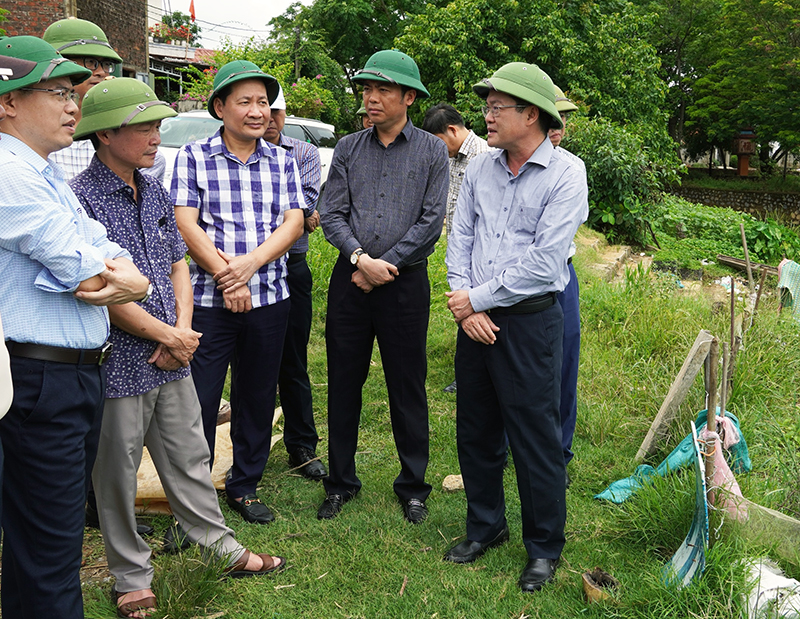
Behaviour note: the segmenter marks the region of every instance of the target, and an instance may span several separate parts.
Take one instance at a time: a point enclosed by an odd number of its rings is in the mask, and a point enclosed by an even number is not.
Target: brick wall
[[[77,17],[94,22],[104,30],[110,43],[123,59],[126,72],[148,72],[147,41],[147,0],[76,0],[6,0],[2,0],[2,8],[8,10],[7,21],[2,24],[8,35],[26,35],[41,36],[46,28],[52,23],[74,13],[77,3]]]
[[[669,191],[692,202],[713,206],[725,207],[755,215],[766,215],[776,218],[780,221],[790,221],[796,224],[800,222],[800,194],[794,193],[761,192],[749,191],[735,191],[701,188],[677,187]]]
[[[123,66],[127,70],[139,72],[148,72],[147,40],[147,5],[146,0],[77,0],[78,18],[90,20],[101,27],[106,34],[111,44],[124,60]]]
[[[66,5],[64,0],[3,0],[2,7],[10,12],[6,15],[7,20],[0,25],[9,36],[28,35],[41,37],[47,27],[53,22],[66,17]]]

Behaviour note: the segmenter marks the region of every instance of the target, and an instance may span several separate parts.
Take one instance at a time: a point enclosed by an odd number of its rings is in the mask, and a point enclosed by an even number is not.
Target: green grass
[[[364,485],[361,494],[333,521],[318,522],[315,511],[323,497],[322,486],[289,474],[283,445],[274,448],[259,494],[276,513],[276,523],[265,527],[245,524],[223,504],[223,512],[242,543],[251,548],[287,556],[290,568],[275,577],[222,582],[209,578],[198,553],[179,557],[157,556],[154,588],[161,598],[160,618],[225,617],[230,619],[299,618],[450,618],[591,617],[648,618],[703,617],[725,619],[739,615],[743,576],[736,559],[760,551],[731,536],[724,537],[709,554],[707,572],[699,584],[676,593],[660,582],[661,568],[689,530],[694,483],[686,472],[660,481],[620,507],[592,499],[607,483],[632,473],[634,456],[700,328],[706,328],[723,337],[728,333],[728,316],[713,313],[707,298],[679,291],[663,278],[656,278],[640,268],[619,284],[602,283],[587,266],[595,259],[592,250],[581,249],[575,261],[581,287],[583,332],[578,421],[568,497],[567,543],[555,583],[534,595],[520,593],[515,582],[527,558],[520,538],[520,516],[513,465],[504,475],[511,540],[470,567],[442,563],[443,552],[464,535],[465,501],[463,493],[445,494],[440,490],[444,476],[458,472],[455,429],[455,397],[440,390],[452,380],[456,330],[445,308],[444,240],[431,259],[432,309],[429,339],[428,389],[430,409],[431,459],[427,477],[435,488],[429,499],[430,519],[417,527],[404,522],[391,485],[399,469],[391,432],[380,357],[376,350],[365,389],[357,467]],[[800,386],[800,330],[786,318],[777,319],[774,299],[765,298],[755,327],[747,334],[729,409],[740,417],[754,463],[754,472],[739,479],[746,497],[791,515],[800,516]],[[324,315],[328,278],[337,254],[318,233],[311,236],[310,262],[315,275],[314,324],[309,355],[321,454],[327,451]],[[600,566],[622,582],[618,603],[587,607],[581,591],[580,573]],[[648,462],[658,463],[689,431],[688,423],[704,405],[699,378],[681,409],[670,439]],[[86,586],[87,617],[113,617],[107,584]],[[155,523],[162,532],[169,520],[160,517]]]

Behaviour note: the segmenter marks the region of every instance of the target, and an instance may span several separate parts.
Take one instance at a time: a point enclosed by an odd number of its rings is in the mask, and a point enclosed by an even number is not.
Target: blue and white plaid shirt
[[[243,163],[227,149],[219,131],[210,138],[188,144],[179,151],[175,164],[170,193],[175,205],[200,209],[198,224],[206,233],[216,247],[232,256],[244,255],[254,250],[270,236],[284,221],[284,212],[291,208],[306,208],[296,162],[288,152],[261,139],[247,162]],[[278,259],[261,267],[248,282],[253,308],[269,305],[288,298],[286,254]],[[212,273],[208,273],[193,260],[190,264],[195,305],[206,307],[224,307],[223,295],[217,289]]]
[[[93,349],[101,346],[110,333],[107,308],[90,305],[74,297],[72,293],[81,282],[105,270],[104,258],[131,257],[129,253],[107,238],[105,227],[89,217],[66,182],[59,167],[43,159],[24,143],[7,134],[0,134],[0,270],[5,276],[0,279],[0,313],[3,317],[6,340],[81,349]]]

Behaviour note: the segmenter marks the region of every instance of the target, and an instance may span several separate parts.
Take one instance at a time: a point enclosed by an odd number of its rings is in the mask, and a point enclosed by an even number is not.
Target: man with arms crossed
[[[510,62],[472,88],[487,102],[483,109],[487,124],[489,145],[499,150],[477,156],[469,165],[461,189],[447,252],[449,292],[448,306],[460,326],[456,353],[458,454],[467,498],[467,540],[451,548],[443,557],[448,561],[467,564],[509,538],[502,485],[507,435],[513,453],[522,510],[522,536],[529,559],[518,580],[522,591],[533,592],[552,579],[563,547],[566,515],[564,458],[562,454],[559,408],[562,353],[563,315],[555,297],[568,281],[567,261],[569,245],[588,212],[586,175],[572,160],[558,153],[547,138],[548,128],[562,125],[554,103],[553,82],[535,65]]]
[[[2,608],[5,617],[32,619],[53,616],[78,619],[84,618],[79,575],[87,485],[95,457],[105,389],[105,373],[101,363],[107,358],[108,312],[102,305],[120,304],[145,298],[149,284],[130,260],[130,254],[107,239],[105,229],[86,214],[58,168],[46,159],[51,153],[71,145],[76,124],[73,84],[84,80],[89,71],[63,58],[47,43],[35,37],[22,36],[0,39],[2,54],[37,63],[35,69],[20,78],[0,81],[0,103],[7,114],[0,126],[0,270],[13,276],[0,280],[0,306],[11,363],[14,397],[9,412],[0,422],[0,437],[5,452],[3,530]]]
[[[192,258],[190,268],[194,290],[193,330],[204,334],[192,362],[192,374],[202,409],[205,436],[213,459],[217,414],[229,363],[231,367],[231,436],[233,448],[233,466],[226,484],[227,504],[249,522],[264,524],[274,521],[274,516],[255,494],[269,456],[277,379],[290,305],[286,276],[286,253],[303,232],[305,204],[296,163],[286,151],[262,140],[270,118],[270,105],[278,95],[278,82],[249,61],[233,61],[223,66],[216,75],[208,104],[209,113],[224,124],[212,138],[187,145],[177,155],[171,190],[177,223]]]
[[[416,524],[428,517],[425,502],[432,488],[424,479],[429,453],[428,411],[425,381],[427,371],[426,344],[430,299],[427,261],[442,230],[447,188],[447,150],[441,141],[413,126],[406,113],[416,98],[430,96],[420,81],[416,62],[396,49],[374,53],[353,80],[363,85],[363,102],[374,127],[349,135],[337,144],[325,191],[321,216],[325,238],[340,251],[329,286],[326,332],[328,387],[329,475],[324,481],[327,496],[318,511],[318,519],[333,519],[361,488],[355,467],[363,386],[368,374],[374,341],[377,336],[387,386],[392,427],[402,470],[393,484],[407,520]]]

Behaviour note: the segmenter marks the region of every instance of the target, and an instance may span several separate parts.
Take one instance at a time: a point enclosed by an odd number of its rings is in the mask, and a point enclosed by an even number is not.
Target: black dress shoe
[[[551,582],[554,578],[554,574],[558,563],[558,559],[537,558],[529,560],[521,574],[518,583],[523,592],[535,592],[542,588],[546,583]]]
[[[448,393],[456,393],[457,391],[457,382],[455,379],[454,381],[443,388],[443,392]]]
[[[448,550],[444,556],[444,560],[460,564],[464,564],[473,562],[482,556],[488,549],[499,546],[509,540],[509,530],[506,525],[501,532],[491,541],[484,543],[466,540]]]
[[[405,519],[413,524],[418,524],[424,521],[428,515],[428,510],[423,500],[413,498],[406,501],[401,501],[404,513]]]
[[[226,496],[227,504],[235,511],[241,514],[244,520],[251,523],[266,524],[273,522],[275,518],[269,508],[262,503],[255,493],[251,493],[242,497],[241,501],[237,501],[232,497]]]
[[[319,519],[332,519],[336,517],[342,509],[343,505],[356,496],[352,494],[328,494],[318,510],[317,517]]]
[[[176,520],[165,532],[163,540],[162,549],[165,553],[172,554],[176,554],[191,547],[191,542],[179,523]]]
[[[306,448],[298,448],[289,452],[289,465],[293,468],[297,468],[302,475],[309,479],[317,481],[321,480],[327,476],[327,471],[322,462],[316,459],[317,457],[314,451]]]

